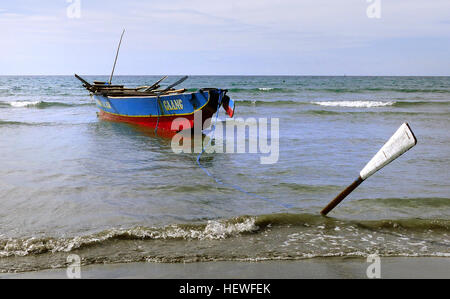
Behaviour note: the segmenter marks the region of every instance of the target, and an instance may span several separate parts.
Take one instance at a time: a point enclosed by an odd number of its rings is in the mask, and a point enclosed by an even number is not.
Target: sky
[[[74,73],[86,75],[110,74],[121,32],[126,29],[116,69],[117,75],[341,75],[431,75],[450,76],[450,0],[310,0],[228,0],[224,1],[208,0],[125,1],[113,0],[0,0],[0,75],[70,75]]]

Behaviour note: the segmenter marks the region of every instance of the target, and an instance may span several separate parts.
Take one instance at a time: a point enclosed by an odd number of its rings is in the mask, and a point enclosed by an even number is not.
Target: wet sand
[[[111,264],[81,266],[81,278],[90,279],[100,278],[113,279],[129,278],[134,279],[142,278],[157,279],[305,279],[309,278],[318,279],[367,279],[366,271],[370,264],[364,258],[315,258],[311,259],[292,261],[239,262],[210,262],[179,264],[147,263]],[[381,278],[392,279],[396,278],[413,279],[450,278],[450,258],[442,257],[387,257],[381,259]],[[0,274],[0,278],[21,279],[66,279],[66,269],[53,269],[34,272]]]

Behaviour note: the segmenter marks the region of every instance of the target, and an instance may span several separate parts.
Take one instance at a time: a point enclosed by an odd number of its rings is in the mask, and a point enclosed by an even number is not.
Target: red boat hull
[[[98,114],[99,118],[103,120],[117,122],[123,122],[149,128],[155,129],[154,134],[165,137],[171,137],[183,130],[189,130],[194,128],[194,121],[199,121],[202,123],[201,128],[203,129],[208,128],[211,124],[211,117],[213,116],[216,109],[208,109],[206,106],[195,118],[193,114],[181,116],[170,116],[150,117],[132,117],[113,114],[100,110]],[[181,119],[184,121],[175,123],[174,120]]]
[[[156,135],[161,136],[173,136],[181,131],[200,128],[201,130],[210,127],[211,123],[211,119],[215,114],[222,104],[222,91],[215,89],[211,89],[191,94],[175,95],[169,95],[161,98],[133,98],[111,97],[95,95],[97,102],[97,107],[101,110],[98,114],[99,118],[109,121],[129,123],[146,128],[151,128]],[[227,108],[231,101],[228,97],[224,97]],[[159,109],[156,108],[155,102],[159,104]]]

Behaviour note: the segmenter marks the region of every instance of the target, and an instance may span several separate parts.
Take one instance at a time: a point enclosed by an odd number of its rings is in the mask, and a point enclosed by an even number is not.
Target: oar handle
[[[322,215],[326,215],[333,209],[344,199],[355,189],[364,181],[361,177],[357,177],[359,178],[356,180],[339,194],[337,195],[335,199],[328,204],[321,212]]]

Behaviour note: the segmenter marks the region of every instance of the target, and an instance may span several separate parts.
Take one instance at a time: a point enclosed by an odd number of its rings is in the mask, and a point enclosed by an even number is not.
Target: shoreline
[[[366,271],[371,264],[365,258],[355,257],[333,257],[329,258],[319,258],[300,260],[249,262],[226,261],[220,262],[178,263],[174,264],[146,262],[118,264],[96,264],[81,267],[81,278],[88,279],[139,279],[143,278],[154,279],[367,279]],[[381,278],[392,279],[450,279],[450,258],[442,257],[382,257],[380,266]],[[17,273],[0,273],[0,279],[67,279],[66,268]]]

